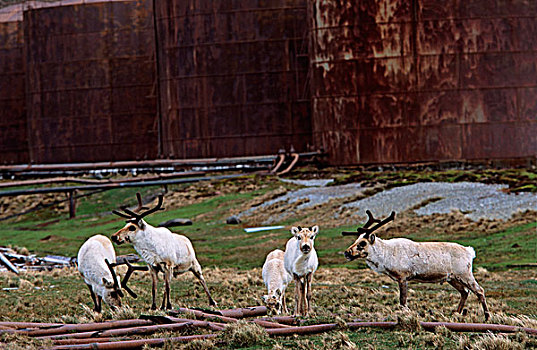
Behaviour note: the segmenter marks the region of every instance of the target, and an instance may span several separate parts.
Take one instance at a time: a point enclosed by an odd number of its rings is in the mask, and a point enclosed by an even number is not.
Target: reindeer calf
[[[289,240],[286,245],[286,249],[284,255],[284,265],[286,270],[293,278],[295,282],[295,315],[303,316],[307,316],[310,310],[311,294],[311,286],[313,275],[318,267],[318,258],[314,246],[314,240],[318,232],[318,225],[311,228],[303,228],[299,227],[292,227],[291,232],[294,237]]]
[[[360,236],[345,252],[345,256],[349,261],[364,257],[368,266],[377,273],[385,274],[398,283],[400,291],[400,304],[405,306],[407,301],[407,281],[412,281],[435,283],[447,282],[460,292],[461,298],[456,311],[461,313],[468,296],[467,288],[472,291],[478,298],[482,305],[486,321],[490,317],[483,289],[474,278],[472,271],[472,265],[475,254],[473,247],[465,247],[455,243],[443,242],[427,242],[419,243],[403,238],[398,238],[383,240],[375,236],[372,232],[393,219],[394,213],[388,218],[382,221],[377,220],[367,211],[369,219],[364,228],[359,228],[355,234]],[[377,225],[370,228],[374,221]],[[344,234],[352,234],[348,232]]]
[[[77,259],[78,263],[78,269],[89,289],[94,303],[94,310],[101,313],[101,301],[104,300],[104,302],[113,308],[121,306],[121,298],[123,294],[119,286],[120,282],[106,262],[107,259],[110,263],[116,263],[116,255],[111,240],[102,235],[96,235],[91,237],[83,244],[79,250]]]
[[[285,291],[291,279],[291,277],[284,268],[284,252],[277,248],[268,254],[264,263],[262,273],[263,280],[269,293],[262,297],[267,307],[276,311],[276,314],[280,314],[282,311],[286,313],[288,312],[285,301]]]

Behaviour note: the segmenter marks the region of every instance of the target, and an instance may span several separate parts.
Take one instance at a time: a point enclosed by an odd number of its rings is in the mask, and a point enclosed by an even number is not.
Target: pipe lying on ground
[[[0,263],[4,264],[7,268],[16,274],[19,274],[19,272],[17,268],[7,259],[4,254],[0,252]]]
[[[117,341],[85,344],[64,345],[54,346],[47,350],[91,350],[96,349],[109,350],[142,349],[145,345],[154,346],[163,346],[166,342],[175,343],[179,343],[186,342],[198,339],[204,339],[213,338],[217,336],[216,334],[205,334],[201,335],[194,335],[177,337],[144,339],[136,340]]]
[[[49,323],[27,322],[18,322],[2,321],[1,323],[0,321],[0,326],[5,326],[11,328],[17,329],[30,328],[41,328],[56,327],[63,326],[66,324],[56,323]]]
[[[124,320],[104,322],[98,323],[76,324],[62,325],[62,326],[44,329],[26,330],[18,330],[13,332],[23,335],[33,337],[71,333],[94,331],[100,331],[109,329],[153,325],[153,322],[148,320],[133,319],[129,320]],[[0,330],[0,334],[4,332]]]
[[[436,322],[420,322],[420,325],[426,330],[434,332],[436,327],[445,327],[451,331],[462,332],[500,332],[509,333],[524,332],[528,334],[537,335],[537,329],[525,327],[496,324],[465,323]]]
[[[201,319],[215,320],[219,320],[225,323],[234,323],[238,321],[236,318],[229,317],[221,315],[210,314],[199,310],[192,309],[179,307],[172,311],[169,311],[170,314],[186,314],[190,313],[194,315],[196,318]]]
[[[241,308],[231,309],[227,309],[215,311],[204,311],[207,313],[220,315],[235,318],[242,318],[262,316],[266,315],[268,311],[266,306],[256,306],[252,307]]]
[[[110,330],[98,331],[90,331],[74,333],[68,333],[52,335],[48,335],[36,337],[36,339],[50,339],[54,340],[63,339],[80,339],[96,337],[109,337],[129,334],[129,332],[135,332],[139,329],[144,329],[147,333],[145,334],[153,333],[160,330],[167,330],[176,328],[180,329],[185,327],[177,326],[177,324],[183,324],[187,323],[194,327],[207,328],[218,331],[223,330],[226,324],[188,319],[181,319],[169,317],[165,317],[164,322],[161,318],[158,322],[154,319],[146,318],[153,323],[157,323],[159,324],[146,326],[144,325],[135,327],[115,328]]]

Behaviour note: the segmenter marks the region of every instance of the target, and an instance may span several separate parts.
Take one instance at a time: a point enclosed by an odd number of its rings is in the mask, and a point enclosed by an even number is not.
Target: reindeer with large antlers
[[[153,208],[138,213],[125,207],[120,208],[124,212],[112,211],[117,215],[127,219],[124,227],[112,235],[112,241],[118,244],[131,243],[142,258],[149,266],[152,279],[152,309],[156,309],[156,295],[159,270],[164,273],[165,287],[161,309],[171,309],[170,292],[170,284],[174,273],[179,274],[191,271],[200,282],[209,298],[209,304],[214,306],[216,303],[211,296],[203,276],[201,267],[196,258],[194,249],[189,239],[182,235],[176,234],[163,227],[154,227],[145,222],[142,218],[162,209],[163,196],[159,195],[157,205]],[[142,203],[139,198],[139,209]]]
[[[395,219],[395,211],[389,217],[383,220],[375,219],[369,210],[367,210],[368,220],[364,227],[358,228],[356,232],[342,232],[343,235],[354,235],[359,237],[345,252],[345,257],[350,261],[360,258],[364,258],[368,266],[377,273],[384,274],[398,282],[400,293],[400,304],[406,307],[407,299],[407,281],[413,281],[433,283],[447,282],[462,295],[456,311],[461,313],[468,296],[467,288],[472,291],[478,298],[482,305],[486,321],[490,317],[483,289],[474,278],[472,271],[472,265],[475,254],[473,247],[465,247],[456,243],[444,242],[424,242],[420,243],[404,238],[398,238],[383,240],[377,237],[373,232]]]

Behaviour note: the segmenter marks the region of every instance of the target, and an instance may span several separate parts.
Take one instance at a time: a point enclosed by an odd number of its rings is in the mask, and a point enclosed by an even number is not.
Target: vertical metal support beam
[[[72,190],[68,192],[69,198],[69,218],[72,219],[76,217],[76,201],[75,190]]]

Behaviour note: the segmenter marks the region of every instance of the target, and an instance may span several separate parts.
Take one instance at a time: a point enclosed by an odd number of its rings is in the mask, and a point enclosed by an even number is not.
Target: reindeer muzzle
[[[360,257],[358,255],[354,256],[348,249],[347,252],[346,250],[344,254],[345,258],[349,261],[352,261]]]

